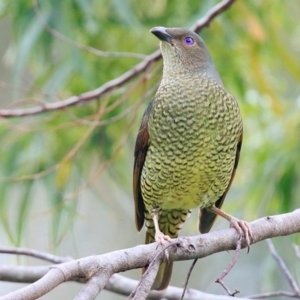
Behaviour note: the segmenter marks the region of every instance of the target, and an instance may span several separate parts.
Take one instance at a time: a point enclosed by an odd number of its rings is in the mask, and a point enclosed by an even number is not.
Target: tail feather
[[[160,265],[156,278],[152,286],[152,289],[157,290],[163,290],[167,288],[169,284],[171,279],[173,266],[173,262],[167,261],[169,262],[165,262]]]

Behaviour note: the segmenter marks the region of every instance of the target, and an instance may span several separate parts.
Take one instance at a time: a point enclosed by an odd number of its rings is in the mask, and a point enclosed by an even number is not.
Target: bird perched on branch
[[[147,229],[146,238],[146,243],[156,242],[164,244],[177,237],[179,231],[193,208],[199,207],[199,229],[201,233],[209,232],[218,214],[227,219],[240,235],[244,235],[247,244],[250,244],[251,231],[247,223],[231,216],[220,209],[233,180],[238,163],[242,141],[243,128],[239,107],[233,96],[225,89],[203,40],[196,33],[186,29],[174,28],[154,27],[151,31],[160,41],[160,46],[163,57],[163,77],[153,100],[145,111],[135,144],[133,183],[136,227],[139,231],[145,223]],[[172,262],[163,262],[160,267],[152,289],[162,290],[168,286],[172,271]]]

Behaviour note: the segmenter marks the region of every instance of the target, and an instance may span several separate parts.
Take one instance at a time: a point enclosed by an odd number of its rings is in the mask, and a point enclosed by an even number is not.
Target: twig
[[[194,267],[196,264],[198,260],[198,258],[194,259],[194,260],[191,266],[187,275],[187,276],[184,286],[181,298],[179,299],[182,300],[183,300],[188,284],[190,276]]]
[[[292,244],[293,247],[296,255],[297,259],[300,260],[300,253],[299,246],[295,244]]]
[[[61,257],[45,252],[27,248],[19,248],[5,247],[1,247],[0,249],[0,253],[5,254],[10,254],[23,255],[32,257],[47,261],[56,264],[64,263],[73,260],[73,258],[69,257]]]
[[[152,63],[160,59],[161,55],[160,50],[158,50],[145,58],[144,60],[122,75],[114,79],[107,82],[95,90],[89,91],[77,96],[73,96],[64,100],[51,103],[44,103],[41,105],[30,108],[24,109],[4,109],[0,110],[0,117],[8,118],[9,117],[19,117],[33,115],[46,112],[55,110],[64,109],[71,106],[89,102],[89,101],[98,99],[115,88],[120,86],[126,83],[150,67]]]
[[[137,76],[141,73],[147,69],[155,62],[161,59],[161,53],[159,49],[153,53],[145,57],[144,60],[120,76],[114,79],[107,82],[98,88],[94,90],[89,91],[77,96],[73,96],[64,100],[51,103],[44,103],[38,106],[33,107],[24,109],[0,109],[0,117],[7,118],[16,117],[20,117],[38,114],[46,112],[58,110],[66,108],[72,106],[88,102],[92,100],[96,100],[100,98],[107,93],[117,87],[121,86]],[[191,29],[197,32],[201,31],[205,27],[209,25],[212,20],[222,12],[229,8],[235,0],[223,0],[206,13],[206,14],[193,25]]]
[[[228,274],[235,264],[238,258],[240,253],[241,247],[242,235],[237,242],[235,253],[235,254],[232,260],[227,267],[222,273],[215,281],[215,282],[220,284],[226,291],[229,294],[227,295],[233,296],[240,292],[236,288],[234,292],[231,292],[224,282],[223,281],[224,277],[228,275]],[[249,248],[249,245],[248,246]]]
[[[198,32],[206,26],[209,26],[211,22],[213,19],[224,11],[228,9],[235,1],[236,0],[224,0],[220,2],[213,7],[201,18],[191,27],[191,30]]]
[[[248,297],[248,298],[253,299],[262,299],[274,297],[284,296],[294,298],[300,298],[297,296],[295,296],[295,293],[283,291],[277,291],[275,292],[265,293],[249,296]]]
[[[142,54],[129,52],[121,52],[103,51],[93,47],[84,45],[77,42],[76,41],[69,38],[58,31],[49,26],[49,25],[43,17],[41,11],[39,10],[37,1],[35,1],[34,6],[35,12],[38,17],[39,20],[46,31],[47,31],[56,38],[77,48],[84,51],[103,57],[113,57],[128,58],[128,57],[140,59],[143,59],[147,56]]]
[[[266,241],[268,245],[270,251],[272,255],[277,262],[279,266],[283,272],[289,284],[293,291],[296,296],[300,297],[300,291],[298,286],[292,275],[288,269],[285,263],[281,257],[278,254],[271,240],[272,239],[267,239]]]

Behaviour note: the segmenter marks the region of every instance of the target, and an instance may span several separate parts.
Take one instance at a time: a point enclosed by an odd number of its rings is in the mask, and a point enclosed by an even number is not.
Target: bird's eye
[[[194,44],[194,39],[191,37],[187,36],[187,38],[186,36],[184,40],[186,44],[190,46]]]

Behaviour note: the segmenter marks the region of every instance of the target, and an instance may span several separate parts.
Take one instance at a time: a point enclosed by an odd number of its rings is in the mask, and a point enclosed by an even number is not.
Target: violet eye
[[[193,38],[188,36],[187,38],[186,36],[184,40],[187,45],[189,45],[189,46],[194,44],[194,39]]]

